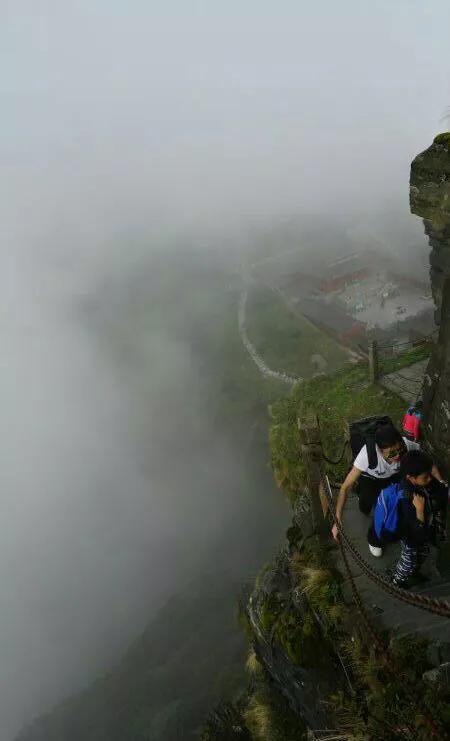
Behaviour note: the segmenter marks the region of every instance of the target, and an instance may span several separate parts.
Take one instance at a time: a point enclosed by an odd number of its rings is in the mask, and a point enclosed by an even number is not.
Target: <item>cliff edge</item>
[[[433,350],[427,370],[423,392],[425,421],[428,441],[441,466],[448,471],[448,462],[450,458],[450,208],[450,132],[437,135],[431,146],[415,158],[411,165],[410,188],[410,204],[411,212],[423,218],[425,232],[428,236],[431,249],[430,258],[430,272],[431,286],[436,308],[435,316],[439,331],[439,339]]]

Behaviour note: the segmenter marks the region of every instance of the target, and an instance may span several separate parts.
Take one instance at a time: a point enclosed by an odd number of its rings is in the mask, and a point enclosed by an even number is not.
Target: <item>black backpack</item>
[[[375,434],[378,428],[385,425],[393,425],[392,421],[389,416],[374,416],[360,419],[354,422],[350,423],[349,427],[350,433],[350,442],[353,458],[354,460],[365,444],[367,446],[369,469],[375,469],[378,463],[375,439]]]

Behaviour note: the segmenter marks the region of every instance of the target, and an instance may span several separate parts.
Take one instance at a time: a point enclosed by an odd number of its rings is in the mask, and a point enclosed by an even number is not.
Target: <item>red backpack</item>
[[[420,438],[420,425],[422,414],[415,406],[409,407],[402,420],[402,425],[404,436],[411,441],[418,442]]]

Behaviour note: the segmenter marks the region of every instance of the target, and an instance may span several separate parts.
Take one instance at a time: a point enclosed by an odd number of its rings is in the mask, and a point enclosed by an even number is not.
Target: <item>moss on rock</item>
[[[266,634],[270,633],[273,627],[278,620],[284,608],[284,602],[282,596],[275,592],[265,597],[262,602],[260,613],[260,622],[262,630]]]
[[[292,711],[285,699],[275,688],[272,683],[260,682],[250,697],[244,714],[246,725],[251,734],[252,741],[306,741],[306,730],[304,724],[297,714]]]
[[[450,144],[450,132],[444,132],[439,134],[434,138],[433,142],[434,144],[443,145],[449,148]]]

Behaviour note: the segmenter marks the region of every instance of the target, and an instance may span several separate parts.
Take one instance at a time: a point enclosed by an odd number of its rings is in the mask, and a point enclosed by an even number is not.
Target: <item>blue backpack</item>
[[[378,497],[374,512],[374,529],[378,538],[395,539],[398,532],[398,504],[399,500],[405,498],[405,494],[403,486],[399,483],[395,483],[382,490]]]

